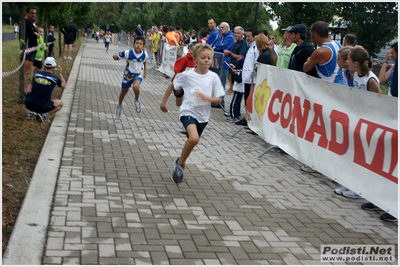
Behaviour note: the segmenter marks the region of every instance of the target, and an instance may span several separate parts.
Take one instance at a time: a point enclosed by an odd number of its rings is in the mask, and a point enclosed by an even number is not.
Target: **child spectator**
[[[353,74],[353,80],[349,75],[349,77],[345,74],[347,85],[352,82],[352,86],[358,89],[369,91],[377,93],[383,93],[380,88],[379,80],[374,73],[370,70],[372,67],[372,62],[369,56],[367,51],[361,46],[357,45],[358,46],[352,47],[347,46],[339,50],[337,63],[339,67],[345,66],[342,61],[341,57],[346,57],[346,50],[347,52],[347,58],[346,62],[347,66],[346,70]],[[363,198],[353,191],[345,187],[339,187],[334,190],[335,194],[342,195],[345,197],[354,199],[358,199]],[[345,49],[350,48],[349,50]]]
[[[47,41],[48,45],[48,56],[53,57],[54,57],[54,53],[53,48],[54,50],[54,44],[56,40],[56,38],[54,38],[54,26],[52,25],[50,25],[48,31]]]
[[[188,138],[182,150],[180,157],[175,161],[171,179],[176,183],[182,182],[185,163],[190,154],[199,141],[201,135],[209,120],[211,112],[211,103],[220,104],[225,92],[219,77],[216,73],[209,71],[213,57],[213,49],[209,44],[204,45],[196,45],[193,51],[193,57],[196,64],[196,68],[181,73],[176,76],[173,83],[175,96],[179,98],[185,95],[182,105],[180,107],[180,119],[187,132]]]
[[[196,43],[197,45],[196,41],[189,46],[189,52],[184,56],[176,60],[174,67],[174,69],[175,75],[172,77],[171,82],[166,91],[160,105],[160,109],[164,112],[168,112],[168,108],[166,106],[167,101],[169,97],[173,91],[174,87],[173,86],[173,81],[176,75],[188,69],[189,68],[194,68],[196,64],[192,56],[193,50]],[[177,106],[179,106],[182,104],[182,98],[176,98]]]
[[[44,62],[45,70],[36,72],[34,76],[31,84],[27,86],[26,93],[25,101],[24,103],[27,109],[31,111],[36,113],[36,117],[39,122],[45,122],[49,114],[56,113],[61,109],[63,104],[61,100],[57,99],[51,100],[52,93],[56,84],[62,89],[66,88],[66,83],[64,79],[62,74],[62,70],[61,66],[58,66],[58,76],[54,74],[54,71],[57,66],[56,60],[52,57],[47,57]]]
[[[348,61],[348,55],[351,49],[351,46],[346,46],[344,47],[338,51],[338,57],[336,62],[341,69],[342,67],[344,79],[344,85],[348,86],[353,87],[353,85],[354,71],[350,71],[348,68],[347,59]],[[346,187],[342,186],[334,189],[334,193],[345,197],[354,199],[358,199],[362,198],[361,196]]]
[[[159,47],[158,46],[160,38],[160,37],[157,26],[156,28],[155,26],[151,31],[151,35],[150,35],[149,39],[152,43],[152,53],[154,54],[156,66],[155,67],[156,70],[158,70],[158,66],[157,59]]]
[[[338,55],[337,62],[338,66],[343,69],[345,86],[346,85],[352,87],[353,87],[353,85],[354,71],[350,71],[348,68],[347,59],[348,61],[348,55],[351,49],[351,47],[350,46],[346,46],[344,47],[338,51]]]
[[[44,52],[46,49],[46,45],[43,38],[44,30],[42,27],[37,27],[37,29],[39,36],[37,40],[38,46],[40,46],[37,51],[36,54],[36,56],[33,63],[34,69],[33,67],[31,77],[33,77],[34,73],[38,71],[42,71],[43,69],[43,62]]]
[[[227,120],[228,122],[232,122],[236,123],[236,122],[240,121],[241,113],[241,104],[244,93],[244,84],[242,80],[242,73],[241,73],[243,66],[244,58],[240,58],[242,59],[235,61],[235,63],[230,65],[232,68],[233,87],[233,97],[230,106],[229,112],[230,116]]]
[[[113,55],[113,60],[118,60],[121,58],[126,58],[127,60],[125,70],[123,75],[121,87],[121,91],[119,97],[119,103],[116,110],[116,117],[119,119],[121,115],[123,106],[123,102],[124,98],[128,91],[131,85],[133,90],[135,94],[135,102],[136,112],[140,113],[142,110],[141,104],[139,100],[140,89],[140,85],[143,78],[146,78],[146,61],[148,57],[147,53],[144,51],[145,43],[145,38],[142,36],[137,36],[134,40],[133,45],[134,49],[122,51]]]
[[[205,30],[203,32],[202,30],[201,37],[201,38],[198,42],[198,43],[205,44],[210,34],[209,31]]]
[[[186,42],[189,46],[192,42],[196,42],[198,41],[197,38],[197,32],[194,30],[192,30],[191,35],[192,36],[188,39],[187,40]]]
[[[380,89],[380,85],[378,77],[371,71],[372,66],[372,62],[367,51],[362,46],[358,45],[351,48],[347,59],[348,69],[351,71],[355,71],[353,82],[355,88],[382,94],[382,90]]]

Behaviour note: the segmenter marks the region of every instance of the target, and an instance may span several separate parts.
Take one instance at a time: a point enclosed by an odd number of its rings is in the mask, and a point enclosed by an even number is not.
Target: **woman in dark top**
[[[271,52],[269,48],[268,43],[269,42],[268,37],[263,34],[259,34],[254,38],[256,42],[256,46],[259,51],[259,56],[257,60],[257,62],[261,63],[266,64],[272,65],[271,58]],[[276,57],[276,53],[274,56]]]

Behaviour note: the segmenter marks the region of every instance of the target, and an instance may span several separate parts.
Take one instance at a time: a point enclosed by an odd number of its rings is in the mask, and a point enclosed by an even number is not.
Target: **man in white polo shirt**
[[[246,106],[246,102],[251,90],[252,84],[253,81],[251,75],[255,64],[259,55],[259,52],[256,46],[256,42],[254,39],[255,36],[258,35],[258,30],[254,28],[252,28],[247,30],[245,34],[246,36],[246,40],[249,45],[244,61],[243,68],[243,70],[247,70],[242,72],[242,80],[245,86],[244,98],[245,104],[245,108]],[[247,124],[246,115],[243,119],[235,123],[235,124],[239,125],[243,125],[246,126]]]

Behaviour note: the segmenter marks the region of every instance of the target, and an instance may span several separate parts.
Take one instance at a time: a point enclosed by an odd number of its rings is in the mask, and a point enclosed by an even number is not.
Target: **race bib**
[[[210,105],[210,102],[208,101],[203,100],[199,97],[197,95],[198,92],[200,92],[207,95],[207,93],[203,91],[202,90],[200,87],[193,87],[195,88],[191,88],[191,92],[192,106],[201,106]]]

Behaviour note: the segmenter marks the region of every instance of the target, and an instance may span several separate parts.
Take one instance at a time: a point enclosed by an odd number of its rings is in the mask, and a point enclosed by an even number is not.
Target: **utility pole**
[[[256,5],[256,9],[254,21],[254,28],[257,28],[257,20],[259,8],[259,2],[257,2]]]

